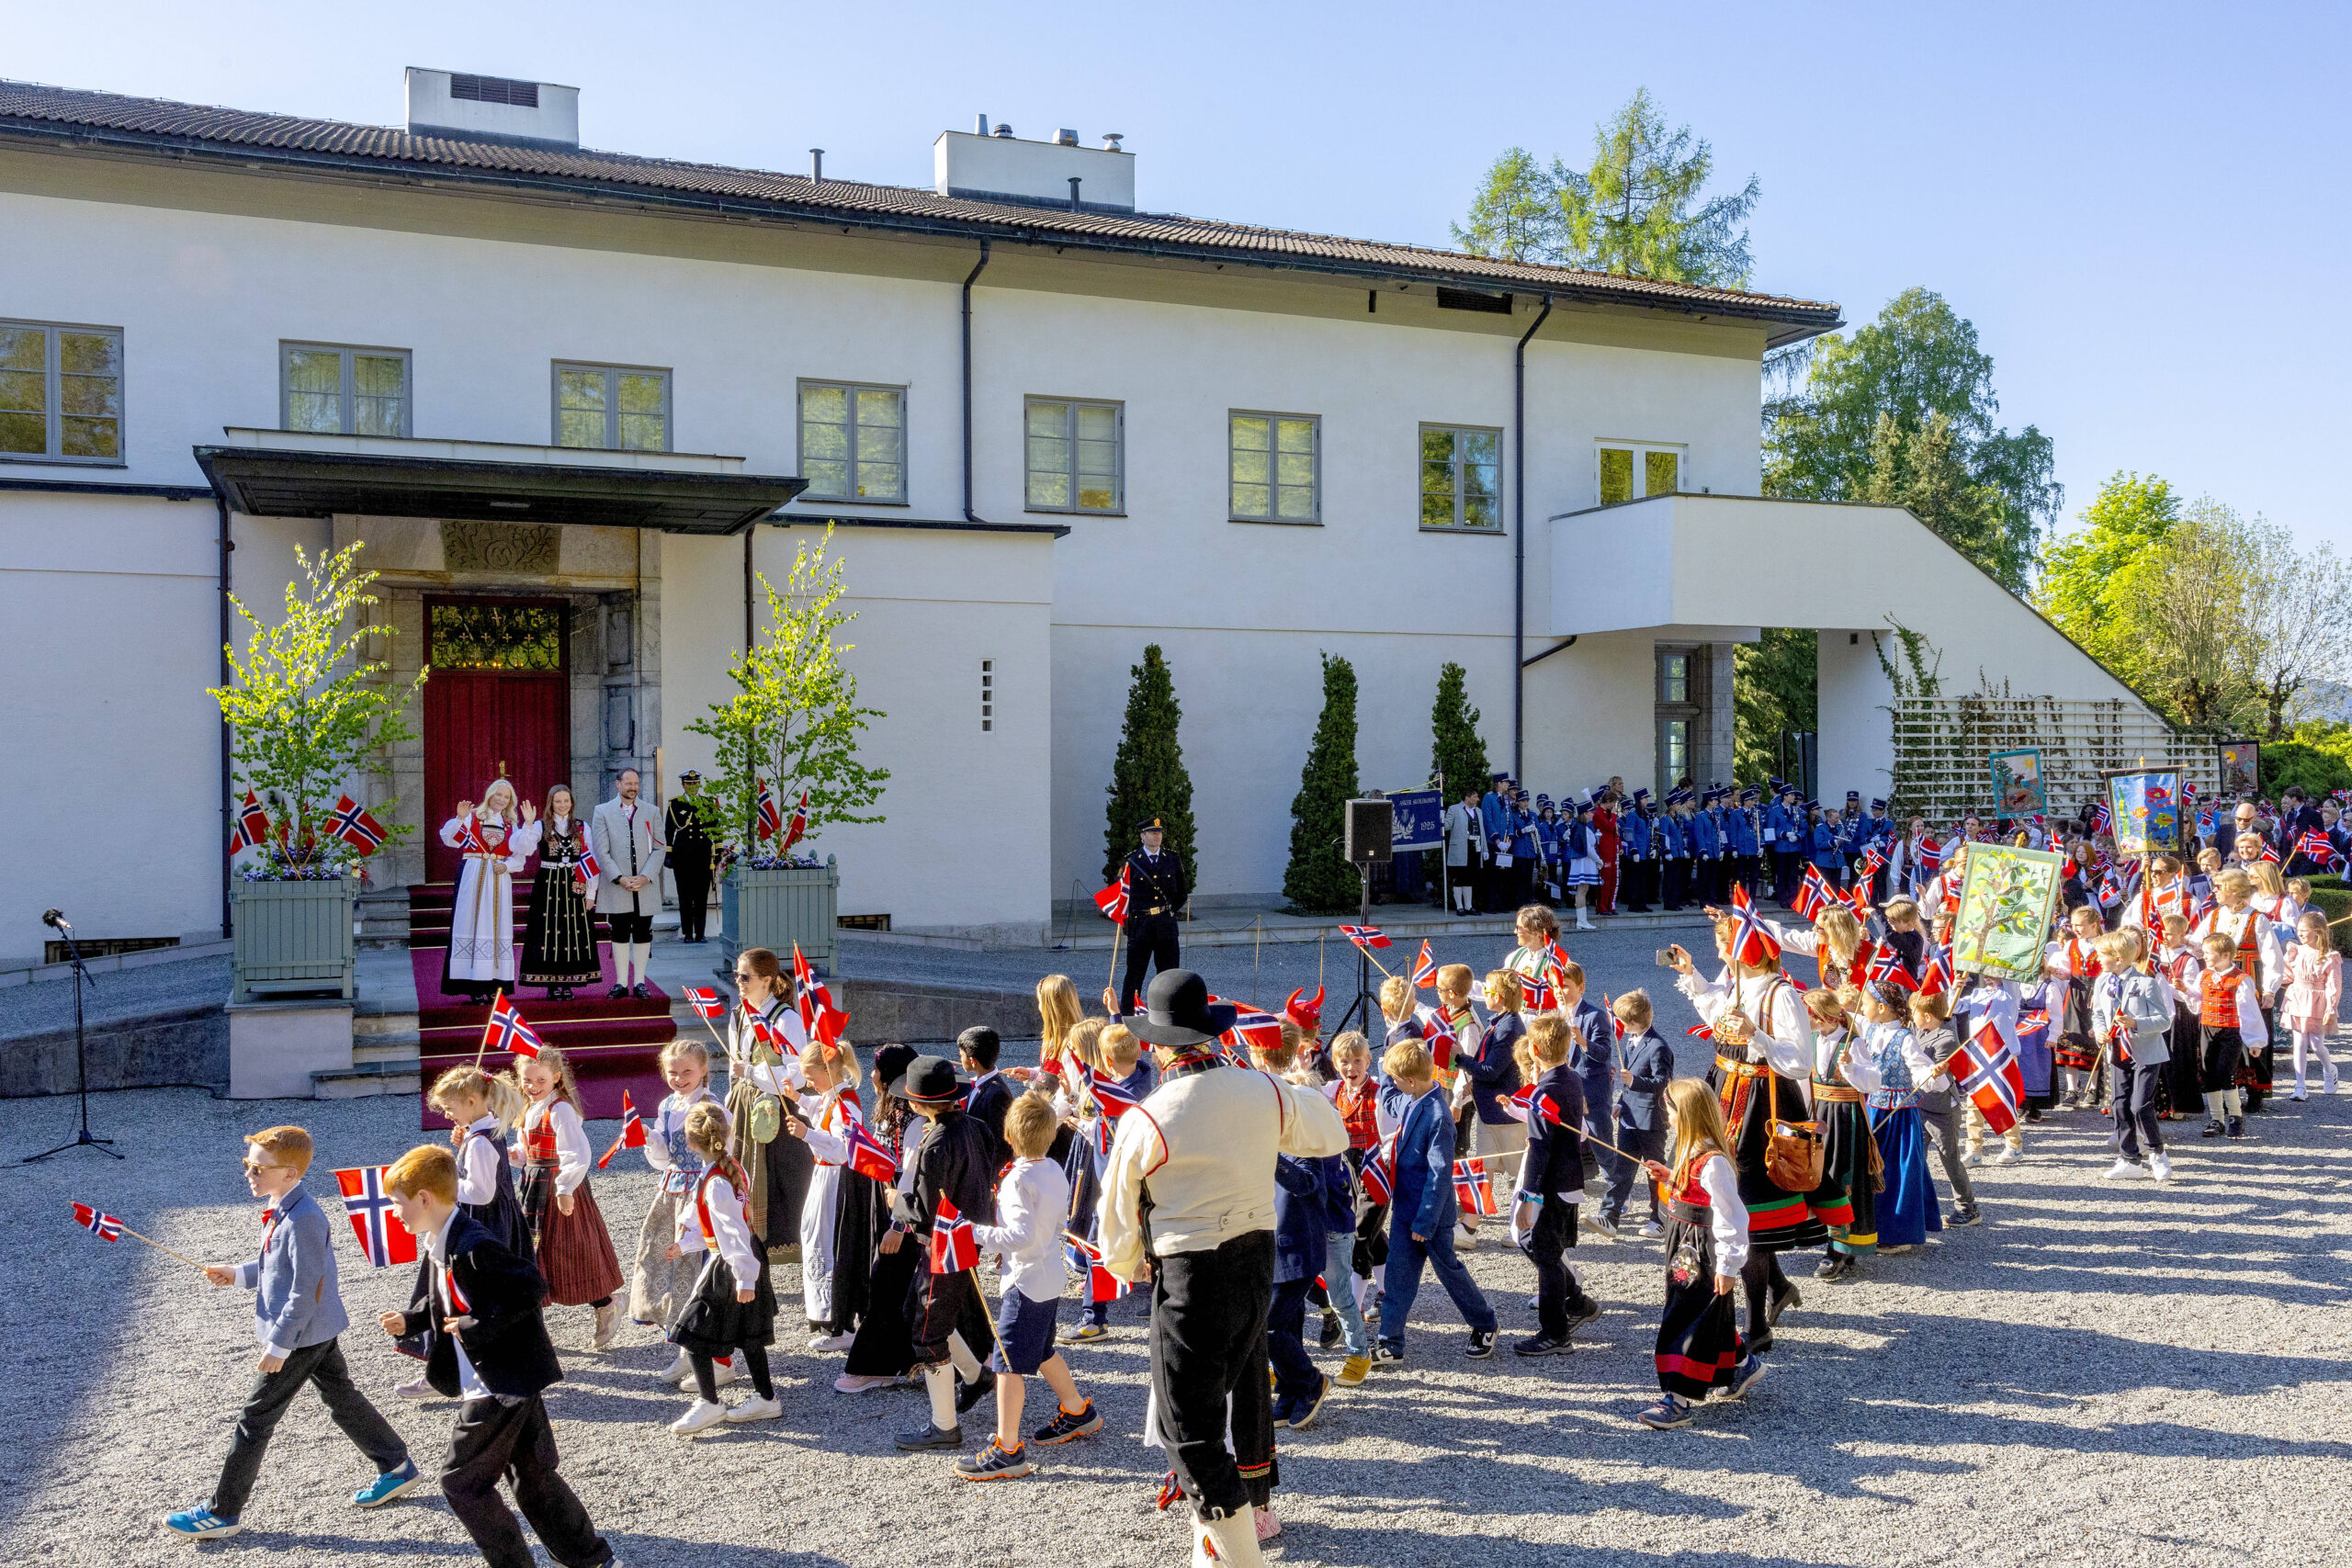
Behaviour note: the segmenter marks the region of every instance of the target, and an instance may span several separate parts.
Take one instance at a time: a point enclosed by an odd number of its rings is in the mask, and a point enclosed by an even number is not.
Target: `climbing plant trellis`
[[[2177,733],[2154,713],[2126,700],[2088,701],[1981,693],[1965,695],[1898,695],[1892,705],[1894,756],[1891,805],[1898,821],[1917,814],[1939,826],[1972,812],[1989,818],[1995,812],[1987,759],[1995,751],[2030,747],[2040,749],[2041,773],[2052,812],[2067,816],[2099,795],[2101,770],[2140,765],[2177,768],[2203,796],[2218,788],[2217,753],[2211,736]]]

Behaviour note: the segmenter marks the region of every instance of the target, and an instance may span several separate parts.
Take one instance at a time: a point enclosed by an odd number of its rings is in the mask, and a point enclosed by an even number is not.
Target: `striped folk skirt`
[[[1726,1125],[1734,1135],[1740,1196],[1748,1210],[1751,1255],[1822,1247],[1828,1239],[1827,1224],[1814,1213],[1808,1193],[1784,1191],[1773,1182],[1767,1171],[1766,1156],[1771,1099],[1764,1077],[1725,1072],[1719,1065],[1721,1100]],[[1778,1096],[1786,1120],[1804,1115],[1804,1093],[1796,1084],[1782,1079]]]
[[[1688,1400],[1703,1400],[1714,1388],[1728,1388],[1744,1352],[1736,1318],[1737,1291],[1718,1294],[1713,1241],[1708,1209],[1676,1201],[1668,1203],[1669,1221],[1665,1239],[1668,1257],[1666,1302],[1653,1355],[1660,1388]]]
[[[533,1162],[524,1168],[521,1195],[524,1213],[536,1241],[537,1264],[548,1288],[548,1302],[560,1305],[584,1305],[607,1300],[619,1291],[624,1280],[609,1234],[586,1179],[572,1192],[572,1213],[566,1216],[555,1201],[556,1164]]]
[[[1875,1148],[1867,1111],[1860,1100],[1816,1102],[1815,1113],[1824,1132],[1824,1182],[1810,1201],[1817,1216],[1830,1228],[1832,1249],[1848,1255],[1867,1256],[1876,1247],[1878,1225],[1873,1153]]]

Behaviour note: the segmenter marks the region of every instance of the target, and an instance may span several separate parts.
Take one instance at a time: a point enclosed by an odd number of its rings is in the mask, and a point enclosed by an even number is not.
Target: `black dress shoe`
[[[608,998],[616,999],[627,998],[630,994],[628,987],[622,985],[616,985],[608,991]]]
[[[996,1373],[983,1367],[978,1381],[959,1383],[956,1404],[958,1416],[967,1414],[985,1397],[991,1393],[995,1386]]]
[[[651,1000],[652,995],[650,986],[644,982],[639,982],[630,988],[629,995],[637,999]]]
[[[1786,1290],[1774,1296],[1768,1310],[1767,1318],[1768,1328],[1776,1325],[1783,1311],[1802,1304],[1802,1299],[1798,1289],[1792,1281]]]
[[[894,1437],[894,1446],[903,1451],[918,1451],[931,1450],[961,1450],[964,1445],[960,1427],[944,1429],[933,1428],[927,1426],[916,1431]]]

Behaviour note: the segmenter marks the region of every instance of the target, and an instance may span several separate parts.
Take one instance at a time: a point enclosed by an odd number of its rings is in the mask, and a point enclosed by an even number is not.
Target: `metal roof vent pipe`
[[[1121,151],[1121,143],[1124,133],[1107,132],[1102,134],[1103,149],[1114,152]]]
[[[821,185],[823,181],[822,164],[824,150],[820,148],[813,148],[809,150],[812,161],[811,179],[813,184]]]
[[[1008,123],[1001,122],[996,126],[993,133],[995,137],[1004,139],[1012,139],[1014,135],[1013,130]]]
[[[1069,207],[1074,213],[1082,210],[1080,196],[1081,177],[1072,175],[1068,182],[1070,189]]]
[[[974,134],[983,136],[989,135],[990,130],[989,117],[983,112],[976,115],[976,121]]]
[[[1055,145],[1072,147],[1080,145],[1078,132],[1073,129],[1062,128],[1057,130],[1055,141]]]

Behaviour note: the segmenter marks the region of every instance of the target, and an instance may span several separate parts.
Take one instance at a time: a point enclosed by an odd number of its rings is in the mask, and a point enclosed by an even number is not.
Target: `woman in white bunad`
[[[524,870],[540,838],[535,806],[519,800],[513,785],[502,777],[488,787],[481,805],[460,800],[455,815],[440,829],[441,843],[462,852],[443,980],[443,992],[487,1002],[496,990],[513,990],[516,981],[513,877]]]

